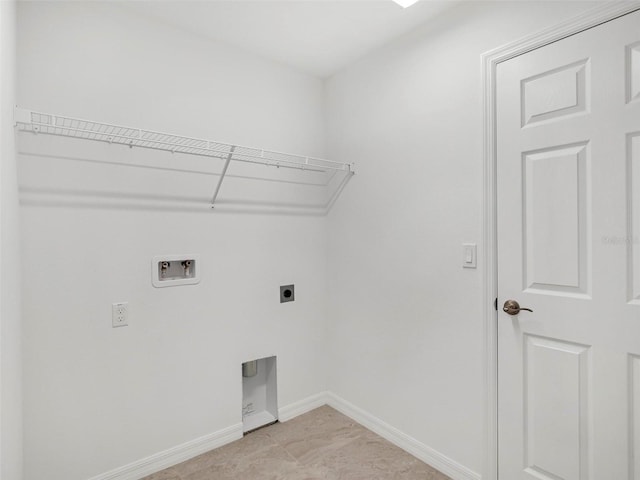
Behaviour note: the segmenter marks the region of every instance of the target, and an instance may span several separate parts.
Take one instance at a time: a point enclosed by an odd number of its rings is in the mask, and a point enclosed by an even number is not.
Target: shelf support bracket
[[[227,157],[222,171],[215,190],[212,199],[211,204],[211,208],[215,208],[215,203],[217,198],[223,181],[226,175],[227,170],[234,153],[236,146],[231,146],[230,151]]]
[[[31,111],[14,106],[14,126],[17,126],[19,124],[31,124]]]

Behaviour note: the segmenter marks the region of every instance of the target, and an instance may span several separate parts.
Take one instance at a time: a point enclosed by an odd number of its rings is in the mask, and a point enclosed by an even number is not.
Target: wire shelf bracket
[[[322,173],[343,171],[349,175],[355,174],[355,164],[340,162],[319,158],[267,150],[196,138],[165,133],[54,114],[49,114],[21,108],[16,106],[14,110],[14,125],[18,131],[77,138],[127,146],[131,148],[136,147],[220,159],[225,161],[212,197],[211,207],[214,207],[229,166],[232,161],[257,164],[273,167],[294,169]]]

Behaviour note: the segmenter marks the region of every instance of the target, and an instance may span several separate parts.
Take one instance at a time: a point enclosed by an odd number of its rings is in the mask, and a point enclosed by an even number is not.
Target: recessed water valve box
[[[278,420],[277,381],[277,358],[273,356],[242,363],[242,412],[243,432],[247,433],[258,428],[271,424]]]
[[[285,285],[280,287],[280,303],[282,303],[291,302],[295,300],[295,287],[292,283],[291,285]]]
[[[182,285],[196,284],[200,282],[200,256],[196,254],[186,254],[182,255],[162,255],[153,257],[152,262],[152,282],[155,287],[164,287]]]

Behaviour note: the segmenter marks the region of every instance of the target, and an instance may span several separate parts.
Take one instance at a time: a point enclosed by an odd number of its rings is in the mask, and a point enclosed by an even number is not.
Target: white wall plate
[[[202,266],[199,254],[180,254],[178,255],[159,255],[153,257],[151,266],[152,282],[153,286],[158,287],[162,287],[197,284],[200,282],[200,271]]]

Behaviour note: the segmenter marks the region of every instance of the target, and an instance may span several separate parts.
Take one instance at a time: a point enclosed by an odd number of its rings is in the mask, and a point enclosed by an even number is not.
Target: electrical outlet
[[[118,303],[112,304],[112,327],[120,327],[128,325],[128,303],[124,302],[125,303]]]

